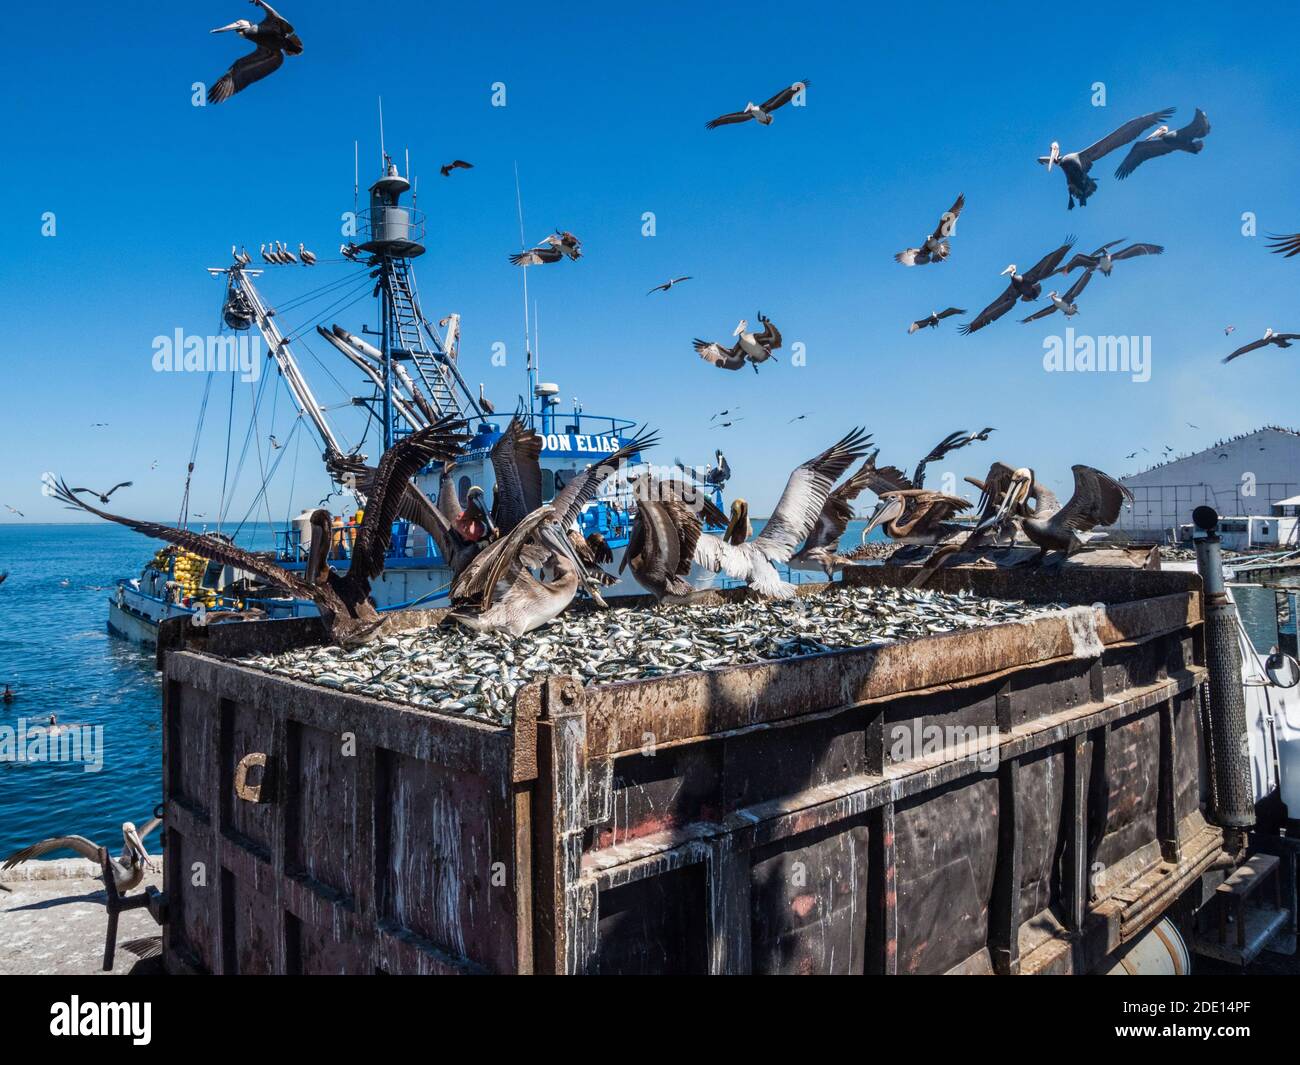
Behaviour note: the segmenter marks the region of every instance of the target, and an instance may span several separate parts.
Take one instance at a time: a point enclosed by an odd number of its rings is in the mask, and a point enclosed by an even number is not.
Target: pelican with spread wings
[[[1163,246],[1147,243],[1135,243],[1114,253],[1109,249],[1122,242],[1122,238],[1103,245],[1090,255],[1085,253],[1077,253],[1058,272],[1067,275],[1077,268],[1088,270],[1096,269],[1105,276],[1109,276],[1115,262],[1146,255],[1159,255],[1164,253]]]
[[[912,266],[944,261],[950,254],[949,238],[955,235],[957,220],[964,206],[964,194],[960,194],[950,209],[942,215],[937,227],[925,240],[920,248],[908,248],[894,255],[896,261],[906,266]]]
[[[1024,506],[1031,496],[1037,496],[1034,509],[1018,519],[1021,528],[1030,541],[1040,548],[1039,553],[1029,562],[1042,564],[1053,549],[1061,552],[1058,561],[1062,562],[1083,547],[1088,533],[1097,527],[1111,525],[1117,520],[1124,504],[1133,502],[1133,494],[1128,488],[1102,471],[1082,464],[1072,466],[1075,492],[1063,506],[1052,492],[1037,481],[1032,469],[1022,468],[1015,471],[1002,504],[1004,511]]]
[[[1001,272],[1001,276],[1009,276],[1010,280],[1005,290],[970,322],[962,325],[959,331],[962,335],[969,335],[1005,315],[1018,301],[1032,302],[1038,299],[1042,292],[1042,282],[1056,272],[1062,260],[1072,247],[1074,242],[1073,238],[1069,238],[1063,244],[1047,254],[1023,275],[1018,272],[1015,263],[1011,264]]]
[[[1249,352],[1271,345],[1281,348],[1289,348],[1293,342],[1300,340],[1300,334],[1284,333],[1276,333],[1272,328],[1268,328],[1260,339],[1242,346],[1237,349],[1222,360],[1225,364]]]
[[[264,0],[250,0],[254,5],[263,9],[267,14],[258,25],[244,18],[210,32],[215,33],[234,32],[255,45],[254,51],[236,61],[228,70],[208,91],[207,101],[214,104],[223,102],[255,82],[269,76],[283,64],[285,55],[297,56],[303,53],[303,44],[290,23],[281,16]]]
[[[161,818],[153,817],[139,831],[133,822],[127,821],[122,824],[123,848],[118,857],[110,857],[109,862],[115,886],[121,894],[140,886],[147,871],[157,871],[158,867],[145,848],[144,840],[161,824]],[[36,859],[55,851],[69,849],[98,864],[101,847],[80,834],[47,838],[15,852],[7,857],[1,868],[8,870],[25,861]]]
[[[1048,155],[1038,157],[1038,162],[1046,166],[1048,171],[1057,165],[1066,176],[1069,199],[1067,209],[1073,209],[1077,198],[1079,206],[1086,206],[1088,198],[1097,190],[1097,182],[1088,175],[1092,165],[1101,158],[1120,147],[1130,143],[1147,130],[1171,117],[1175,109],[1168,108],[1132,119],[1095,143],[1080,151],[1062,154],[1058,141],[1052,141]]]
[[[1163,123],[1146,138],[1134,144],[1115,172],[1116,179],[1124,180],[1145,161],[1177,151],[1198,154],[1204,149],[1203,139],[1211,130],[1206,113],[1198,108],[1195,112],[1193,120],[1175,131]]]
[[[758,318],[764,329],[757,333],[748,331],[748,322],[742,318],[732,333],[737,342],[730,347],[696,338],[693,342],[694,348],[702,359],[722,369],[737,370],[749,362],[758,373],[758,364],[774,358],[773,352],[782,347],[783,339],[781,333],[769,319],[759,312]]]
[[[1059,310],[1068,318],[1078,314],[1078,308],[1075,301],[1090,281],[1093,270],[1085,270],[1063,296],[1054,290],[1048,293],[1049,304],[1021,320],[1023,324],[1045,318]]]
[[[864,536],[880,526],[891,539],[932,539],[954,514],[969,508],[970,502],[962,497],[925,488],[925,471],[930,463],[939,461],[953,451],[963,448],[977,441],[986,441],[993,428],[988,426],[975,434],[961,430],[951,433],[932,448],[920,461],[910,478],[895,466],[878,467],[872,455],[862,472],[867,486],[879,497],[879,503],[870,518]]]
[[[725,125],[741,123],[753,120],[764,126],[772,124],[774,111],[790,102],[796,95],[804,92],[809,84],[808,80],[796,82],[780,91],[761,104],[748,103],[743,110],[722,115],[708,122],[705,128],[712,129]]]

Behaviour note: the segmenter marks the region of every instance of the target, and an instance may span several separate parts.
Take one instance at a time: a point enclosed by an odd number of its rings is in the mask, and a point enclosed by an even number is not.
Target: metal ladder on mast
[[[392,316],[392,333],[390,347],[394,358],[408,359],[412,362],[430,401],[439,414],[445,417],[462,417],[463,413],[454,391],[454,384],[460,379],[444,353],[431,351],[425,342],[422,330],[424,319],[410,281],[410,268],[406,259],[392,259],[384,274]]]

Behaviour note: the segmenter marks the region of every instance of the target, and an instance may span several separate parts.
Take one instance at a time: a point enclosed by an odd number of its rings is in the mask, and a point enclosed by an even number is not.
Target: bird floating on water
[[[1173,130],[1167,125],[1161,125],[1144,139],[1136,142],[1115,172],[1116,179],[1123,180],[1145,161],[1176,151],[1198,154],[1204,149],[1203,139],[1211,130],[1206,113],[1198,108],[1195,112],[1193,120],[1179,129]]]
[[[1300,334],[1286,333],[1276,333],[1272,328],[1268,328],[1260,339],[1240,347],[1222,360],[1225,364],[1251,351],[1256,350],[1271,344],[1281,348],[1289,348],[1294,341],[1300,340]]]
[[[134,823],[127,821],[122,824],[123,848],[119,857],[109,859],[115,887],[120,893],[132,890],[142,882],[147,871],[157,871],[158,867],[145,848],[144,841],[161,823],[161,818],[150,819],[138,832]],[[98,864],[100,847],[80,834],[48,838],[15,852],[8,857],[0,868],[7,869],[57,850],[70,849]]]
[[[1011,264],[1001,272],[1001,276],[1009,276],[1010,280],[1007,287],[998,298],[979,313],[974,320],[961,326],[959,332],[963,335],[968,335],[995,321],[1009,311],[1017,301],[1032,302],[1038,299],[1042,292],[1042,281],[1056,272],[1061,261],[1074,244],[1072,236],[1063,244],[1047,254],[1023,275],[1017,272],[1016,264]]]
[[[920,248],[908,248],[894,255],[896,261],[906,266],[912,266],[944,261],[950,254],[949,238],[955,235],[956,222],[964,206],[964,194],[960,194],[950,209],[943,214],[935,230],[926,239]]]
[[[941,320],[952,316],[966,313],[965,309],[949,307],[941,312],[932,312],[929,316],[912,322],[908,330],[909,335],[914,333],[923,328],[937,328]]]
[[[757,373],[759,363],[774,358],[773,352],[782,346],[782,335],[771,321],[759,311],[758,318],[765,328],[758,333],[748,332],[748,321],[742,318],[731,335],[738,340],[730,347],[696,338],[693,342],[694,348],[702,359],[722,369],[737,370],[749,362]]]
[[[454,169],[473,169],[473,164],[466,161],[457,159],[448,164],[440,166],[440,174],[445,177],[449,176]]]
[[[1054,165],[1059,165],[1066,178],[1069,198],[1068,209],[1073,209],[1077,198],[1079,206],[1086,206],[1088,198],[1097,190],[1097,182],[1088,176],[1091,167],[1098,160],[1118,148],[1133,141],[1148,129],[1168,119],[1174,112],[1175,108],[1168,108],[1132,119],[1100,140],[1080,151],[1062,154],[1058,141],[1052,141],[1048,155],[1038,157],[1038,162],[1046,166],[1049,173]]]
[[[804,92],[810,83],[804,79],[784,88],[760,105],[748,102],[742,111],[724,114],[706,123],[706,128],[713,129],[724,125],[742,123],[752,119],[765,126],[771,124],[773,120],[772,112],[790,102],[796,95]]]
[[[677,277],[671,278],[667,281],[661,284],[656,286],[647,292],[647,295],[662,291],[668,291],[676,285],[692,278],[690,274]]]
[[[264,0],[250,0],[254,5],[262,8],[267,14],[258,25],[243,18],[225,26],[214,29],[211,33],[234,32],[255,45],[255,51],[237,60],[229,69],[208,91],[207,98],[208,103],[220,103],[257,81],[267,77],[281,66],[286,54],[296,56],[303,53],[303,44],[291,25]]]
[[[511,264],[522,266],[537,265],[558,262],[563,256],[575,261],[581,257],[581,241],[571,232],[558,230],[532,249],[509,256]]]
[[[1083,253],[1077,253],[1058,272],[1062,274],[1069,274],[1075,269],[1081,267],[1087,270],[1096,269],[1105,276],[1109,276],[1115,262],[1146,255],[1163,255],[1163,246],[1147,243],[1135,243],[1115,253],[1108,251],[1112,246],[1123,242],[1122,238],[1103,245],[1090,255]]]

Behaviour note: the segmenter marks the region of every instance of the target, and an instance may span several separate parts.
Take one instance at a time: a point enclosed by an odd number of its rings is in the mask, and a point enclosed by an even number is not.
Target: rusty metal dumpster
[[[556,676],[518,692],[510,726],[497,726],[303,684],[236,664],[232,656],[316,637],[299,623],[251,623],[208,632],[206,647],[167,655],[165,695],[166,887],[171,906],[164,953],[171,971],[230,972],[820,973],[1073,972],[1092,970],[1172,908],[1222,856],[1223,833],[1203,819],[1201,590],[1193,574],[1077,569],[1058,574],[968,570],[940,571],[941,588],[1075,608],[973,631],[650,680],[586,685]],[[907,576],[884,567],[846,570],[846,582],[899,584]],[[394,624],[427,625],[441,616],[431,611]]]

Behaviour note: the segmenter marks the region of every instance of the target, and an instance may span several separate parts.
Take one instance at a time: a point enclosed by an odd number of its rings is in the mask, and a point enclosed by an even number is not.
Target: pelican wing
[[[1245,354],[1268,345],[1271,341],[1271,338],[1267,339],[1262,338],[1242,346],[1237,349],[1222,360],[1223,363],[1227,363]]]
[[[616,476],[620,465],[629,460],[639,451],[653,447],[658,443],[658,436],[652,431],[640,433],[617,450],[576,475],[553,499],[551,504],[561,525],[566,527],[577,518],[583,507],[595,498],[602,484],[611,477]]]
[[[863,466],[830,493],[815,524],[799,554],[804,555],[810,551],[822,547],[836,548],[848,525],[855,518],[853,502],[862,491],[869,486],[877,472],[864,461]]]
[[[727,349],[715,342],[709,342],[696,338],[693,342],[693,346],[701,358],[715,366],[729,370],[737,370],[743,367],[746,361],[743,350],[739,344]]]
[[[735,112],[722,115],[706,123],[706,129],[712,129],[717,128],[724,125],[741,123],[750,120],[753,116],[752,112],[743,111],[741,112]]]
[[[1069,501],[1057,513],[1057,520],[1067,528],[1079,532],[1086,532],[1099,525],[1104,526],[1112,524],[1117,520],[1124,502],[1133,502],[1133,494],[1129,489],[1100,470],[1084,465],[1074,465],[1072,469],[1075,483],[1075,490]]]
[[[1179,138],[1190,140],[1203,138],[1210,133],[1211,127],[1207,116],[1203,110],[1197,108],[1192,121],[1177,131]]]
[[[100,846],[80,835],[65,836],[48,838],[15,852],[7,857],[1,868],[8,869],[28,860],[38,858],[50,852],[65,849],[70,849],[93,861],[98,861]]]
[[[940,220],[932,235],[933,240],[945,239],[953,235],[955,223],[964,206],[964,194],[959,194],[957,199],[949,210]]]
[[[1138,168],[1144,161],[1170,153],[1175,150],[1175,140],[1170,134],[1156,139],[1146,139],[1135,143],[1115,171],[1115,177],[1120,180],[1124,180]]]
[[[1300,233],[1295,234],[1272,236],[1268,237],[1271,242],[1268,246],[1271,251],[1277,254],[1281,254],[1285,257],[1290,257],[1300,254]]]
[[[1049,301],[1047,305],[1025,317],[1020,323],[1025,324],[1045,318],[1055,313],[1058,309],[1054,303]]]
[[[193,554],[252,573],[268,583],[304,598],[310,598],[315,590],[310,585],[262,557],[237,547],[228,542],[187,530],[152,522],[142,521],[109,513],[80,500],[63,480],[53,490],[53,496],[71,507],[82,509],[101,518],[127,527],[143,535],[162,540],[180,547]]]
[[[780,91],[766,101],[761,106],[762,110],[769,113],[789,102],[796,93],[806,88],[811,83],[807,81],[796,82]]]
[[[541,524],[555,519],[555,510],[550,506],[543,506],[525,517],[509,534],[479,553],[454,581],[451,590],[452,601],[457,603],[477,598],[481,609],[489,607],[498,591],[498,584],[509,580],[514,572],[521,567],[520,554]]]
[[[536,247],[525,252],[509,255],[511,264],[522,266],[546,264],[558,262],[564,255],[558,247],[549,245],[544,247]]]
[[[874,452],[865,459],[858,475],[866,478],[866,487],[878,496],[883,496],[886,492],[905,491],[915,487],[903,471],[894,466],[878,467],[875,462],[878,452]]]
[[[153,817],[141,827],[137,829],[137,834],[142,842],[154,831],[162,825],[162,819],[158,817]]]
[[[1031,282],[1040,282],[1055,272],[1059,266],[1060,262],[1073,246],[1074,238],[1070,237],[1062,245],[1050,252],[1041,259],[1023,276],[1025,280]]]
[[[259,45],[255,51],[237,60],[228,70],[209,90],[207,97],[209,103],[220,103],[257,81],[267,77],[283,64],[284,56],[280,50]]]
[[[1164,246],[1146,243],[1136,243],[1111,255],[1113,260],[1122,260],[1145,255],[1161,255],[1164,250]]]
[[[998,298],[979,313],[971,322],[963,324],[958,331],[963,335],[968,335],[995,321],[1009,311],[1016,303],[1018,296],[1014,288],[1010,284]]]
[[[966,313],[965,309],[950,307],[939,313],[936,316],[941,320],[953,316]]]
[[[1099,254],[1090,255],[1083,253],[1076,253],[1069,261],[1066,266],[1060,268],[1058,272],[1067,275],[1077,268],[1083,268],[1087,270],[1095,269],[1099,261]]]
[[[781,349],[783,340],[780,331],[771,321],[760,313],[758,317],[764,328],[755,337],[755,341],[771,350]]]
[[[460,517],[462,510],[456,487],[451,475],[452,463],[446,463],[440,479],[438,496],[436,506],[441,515],[450,523],[455,521]]]
[[[751,543],[770,561],[787,563],[799,545],[806,540],[822,510],[834,484],[852,464],[864,455],[870,437],[860,429],[854,429],[825,451],[799,466],[791,475],[776,507],[761,532]]]
[[[896,253],[894,257],[895,261],[909,267],[917,265],[919,259],[922,254],[922,249],[910,247],[901,252]],[[928,255],[925,260],[928,262]]]
[[[919,461],[912,478],[912,487],[919,489],[923,487],[925,470],[927,465],[932,462],[939,461],[952,451],[967,446],[979,437],[970,435],[964,430],[959,430],[948,435],[942,440],[924,457]]]
[[[496,479],[496,493],[493,503],[493,517],[503,533],[508,533],[526,515],[539,507],[542,502],[542,475],[539,461],[543,443],[541,435],[526,426],[515,416],[492,448],[490,456]]]
[[[1085,289],[1093,275],[1093,270],[1087,270],[1079,277],[1065,294],[1065,301],[1068,303],[1073,303],[1079,294]]]
[[[1167,121],[1176,108],[1169,108],[1147,114],[1131,120],[1098,141],[1078,153],[1081,159],[1090,164],[1116,149],[1131,142],[1148,129],[1160,123]]]

